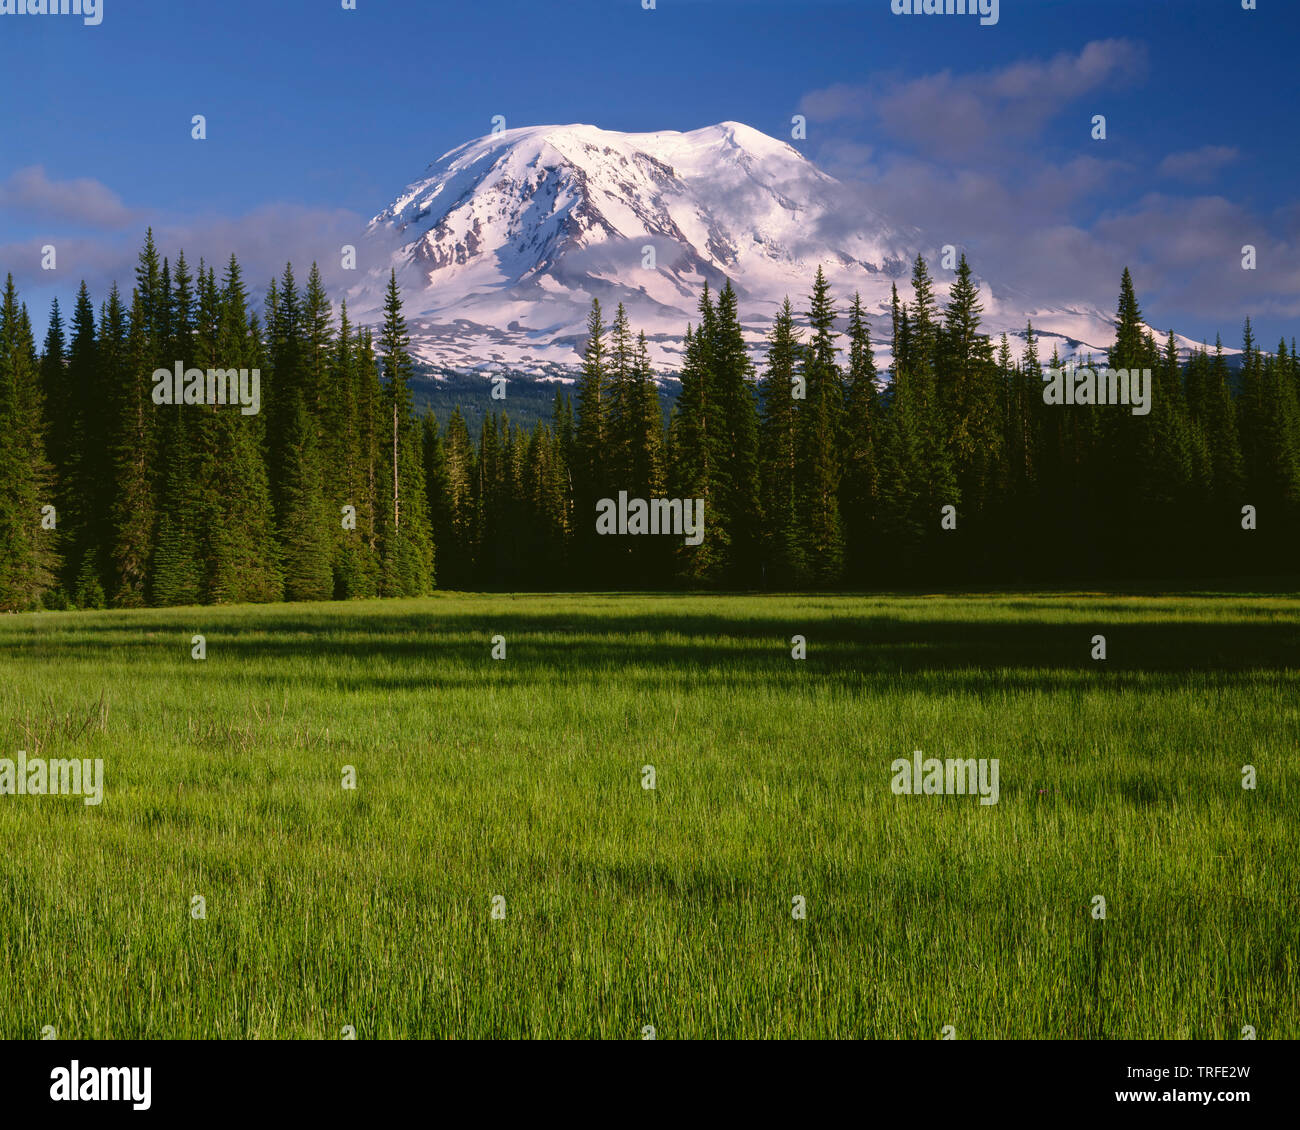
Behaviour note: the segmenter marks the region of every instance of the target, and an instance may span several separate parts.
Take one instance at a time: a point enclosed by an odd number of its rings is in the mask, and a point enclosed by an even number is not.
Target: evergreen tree
[[[284,595],[287,600],[328,600],[334,596],[331,520],[321,486],[320,456],[311,415],[299,395],[291,425],[286,438],[287,446],[284,462],[287,478],[283,490],[285,523],[280,530],[284,578]]]
[[[155,350],[164,340],[162,327],[166,320],[168,296],[163,293],[160,261],[151,226],[146,233],[146,240],[137,262],[135,290],[133,297],[133,310],[138,311],[139,325],[133,328],[150,350]],[[134,313],[132,318],[133,324],[137,319]]]
[[[839,502],[842,475],[838,456],[844,445],[842,431],[844,408],[843,380],[838,368],[834,309],[825,275],[819,266],[814,283],[808,318],[812,332],[801,359],[807,399],[797,414],[796,504],[802,551],[811,581],[819,585],[833,585],[841,579],[845,562],[845,549]]]
[[[475,574],[478,518],[475,487],[477,475],[477,455],[466,423],[459,409],[454,409],[449,421],[445,445],[453,540],[446,546],[439,542],[439,550],[443,564],[439,571],[443,587],[469,587]]]
[[[595,505],[600,498],[609,496],[610,480],[604,461],[607,445],[610,381],[607,364],[603,315],[598,299],[593,298],[588,320],[581,375],[578,382],[576,422],[571,463],[573,481],[575,536],[581,559],[587,566],[586,580],[596,580],[611,551],[602,547],[595,531]]]
[[[67,347],[64,325],[57,298],[52,303],[48,324],[40,361],[40,382],[48,425],[46,437],[47,455],[52,465],[60,467],[69,466],[72,454],[74,410],[67,374]]]
[[[0,307],[0,608],[11,611],[40,607],[47,593],[55,586],[58,562],[53,531],[42,528],[42,507],[55,504],[51,469],[47,459],[39,361],[26,308],[19,305],[13,278],[9,275]]]
[[[907,359],[911,370],[930,381],[934,380],[939,327],[939,315],[933,291],[933,281],[925,260],[919,253],[913,265],[912,277],[913,297],[909,327]]]
[[[449,559],[453,558],[456,539],[455,511],[450,473],[445,450],[436,418],[431,412],[423,416],[421,425],[422,455],[425,479],[425,492],[429,509],[429,518],[433,541],[438,550],[440,580],[445,588],[454,579],[454,571],[449,568]]]
[[[758,416],[752,368],[739,319],[737,296],[729,280],[720,292],[714,314],[712,354],[716,419],[713,430],[718,442],[718,495],[711,527],[706,513],[706,539],[719,527],[725,532],[726,555],[725,578],[730,585],[747,587],[757,583],[760,534],[758,523]],[[839,375],[831,364],[832,379]]]
[[[797,452],[795,383],[802,344],[788,296],[770,331],[766,366],[760,387],[763,408],[760,429],[759,495],[763,526],[763,572],[766,583],[777,588],[797,587],[805,582],[807,565],[803,555],[796,495]]]
[[[358,335],[355,365],[357,377],[358,418],[360,430],[360,458],[361,480],[357,511],[358,531],[362,536],[365,548],[363,559],[366,568],[363,578],[365,588],[356,595],[379,595],[381,578],[381,557],[380,534],[383,515],[390,505],[384,498],[384,446],[383,395],[371,332],[364,328]]]
[[[219,286],[213,268],[161,257],[149,233],[139,257],[129,314],[115,286],[97,318],[83,282],[68,332],[56,302],[40,354],[11,279],[0,304],[0,607],[126,605],[420,594],[432,585],[435,544],[441,583],[460,587],[659,583],[674,570],[687,584],[797,586],[921,579],[1199,572],[1263,573],[1294,568],[1300,541],[1300,360],[1293,342],[1263,354],[1247,322],[1239,381],[1232,380],[1220,344],[1182,360],[1172,333],[1158,347],[1125,271],[1109,368],[1153,373],[1150,414],[1106,407],[1072,411],[1045,404],[1037,334],[1030,323],[1019,361],[1005,333],[997,350],[981,330],[979,292],[963,257],[941,321],[924,258],[913,264],[913,302],[891,295],[892,381],[878,388],[870,331],[860,295],[849,307],[843,371],[830,289],[821,271],[813,285],[806,343],[788,301],[773,323],[757,399],[734,288],[701,294],[699,324],[687,328],[679,394],[666,434],[648,344],[620,306],[609,335],[593,302],[577,411],[558,388],[549,421],[525,430],[504,415],[486,415],[477,445],[458,410],[443,433],[433,416],[416,419],[410,385],[414,371],[395,275],[391,275],[379,348],[342,305],[337,327],[317,268],[299,292],[291,266],[268,287],[265,331],[251,312],[235,258]],[[705,501],[705,544],[689,548],[671,539],[597,539],[593,503],[622,489],[644,499],[667,493]],[[244,414],[239,404],[155,404],[151,373],[179,361],[186,367],[261,372],[264,414]],[[1248,542],[1233,536],[1247,502],[1258,509],[1260,525]],[[939,532],[940,506],[961,505],[960,533]],[[53,505],[58,529],[41,529],[42,507]]]
[[[632,497],[643,497],[648,488],[647,441],[644,425],[644,405],[634,340],[625,307],[619,303],[610,336],[609,376],[602,448],[602,462],[607,469],[609,483],[614,491],[624,490]]]
[[[277,601],[284,595],[280,551],[275,535],[275,517],[263,447],[265,432],[261,414],[243,414],[238,404],[213,404],[199,410],[203,421],[195,454],[197,480],[205,485],[201,526],[206,534],[204,549],[205,600],[218,603]],[[232,254],[219,291],[211,268],[200,300],[202,337],[211,332],[212,367],[259,370],[266,364],[259,324],[248,314],[247,295],[238,261]]]
[[[555,488],[558,492],[560,553],[563,564],[563,579],[569,584],[575,529],[574,485],[575,431],[571,397],[557,385],[552,411],[552,428],[554,435],[554,470]]]
[[[944,408],[948,442],[964,503],[969,513],[982,510],[1001,486],[1002,434],[1000,424],[1000,392],[988,337],[979,333],[982,308],[969,264],[962,254],[946,310],[941,351],[946,402]]]
[[[58,298],[53,300],[40,361],[40,391],[43,410],[41,424],[45,440],[43,456],[50,475],[50,497],[47,503],[55,506],[55,528],[45,540],[60,554],[59,578],[64,594],[74,589],[75,576],[68,576],[69,560],[66,550],[75,534],[76,500],[73,496],[74,485],[72,475],[78,453],[75,449],[78,407],[74,402],[68,374],[67,343]]]
[[[385,315],[379,346],[384,368],[383,411],[386,442],[391,442],[386,483],[391,482],[391,508],[384,506],[380,523],[382,560],[381,593],[386,596],[417,596],[431,591],[434,574],[434,547],[429,523],[419,427],[413,419],[413,402],[409,384],[413,371],[410,344],[395,272],[391,272],[384,308]]]
[[[499,417],[494,413],[485,413],[481,429],[475,481],[476,562],[480,580],[490,586],[499,586],[508,566],[502,533],[505,504],[505,460],[502,449],[504,444]]]
[[[687,326],[676,416],[672,438],[674,496],[703,501],[705,530],[699,546],[678,546],[678,571],[691,584],[710,584],[718,582],[730,557],[729,531],[725,525],[714,520],[719,510],[722,450],[717,388],[715,350],[718,335],[716,312],[706,283],[699,304],[700,322],[694,330]]]
[[[318,264],[313,261],[303,299],[301,319],[303,340],[301,377],[303,401],[323,456],[327,454],[322,435],[324,414],[330,405],[328,397],[328,381],[333,354],[332,325],[332,307],[324,287]],[[322,473],[333,472],[333,468],[322,463]]]
[[[154,406],[151,399],[149,325],[141,290],[135,289],[129,318],[123,318],[116,290],[110,295],[110,309],[105,328],[104,370],[107,384],[106,411],[113,426],[109,452],[111,496],[108,556],[111,600],[118,607],[137,607],[146,604],[148,572],[152,556],[155,508],[153,480],[155,426]]]
[[[937,341],[937,324],[931,284],[924,258],[918,256],[912,273],[916,307],[910,314],[907,304],[899,306],[895,323],[893,380],[886,423],[882,431],[880,466],[881,495],[879,524],[882,551],[898,576],[933,575],[937,569],[936,558],[927,558],[926,551],[939,535],[942,506],[960,506],[960,496],[949,447],[945,442],[943,414],[938,400],[933,365]]]
[[[881,420],[881,408],[870,332],[860,294],[855,294],[849,315],[849,349],[842,451],[841,507],[845,522],[845,542],[850,575],[858,584],[867,580],[874,544],[873,532],[879,500],[879,471],[878,466]]]
[[[328,468],[324,488],[325,506],[333,531],[333,593],[337,599],[351,599],[374,592],[367,579],[371,571],[368,551],[363,532],[365,528],[362,451],[361,389],[352,327],[344,300],[341,304],[338,331],[328,363],[328,375],[325,385],[325,417],[333,425],[324,429],[324,461]]]
[[[288,512],[286,499],[287,485],[293,472],[286,462],[290,449],[288,437],[295,424],[299,406],[307,403],[309,399],[302,358],[303,342],[303,321],[300,297],[291,263],[286,265],[281,278],[269,282],[265,306],[266,320],[266,354],[268,365],[265,401],[269,477],[277,522],[281,527],[298,521],[297,517]]]
[[[60,514],[66,565],[64,574],[74,602],[78,607],[104,607],[102,548],[107,538],[108,433],[98,409],[104,397],[93,307],[85,281],[81,281],[73,317],[67,369],[71,421],[70,449],[58,475],[65,488],[65,508]]]
[[[158,443],[157,467],[158,521],[154,536],[150,587],[152,603],[159,605],[197,604],[203,597],[205,583],[203,553],[204,534],[198,520],[205,507],[196,458],[197,432],[203,427],[203,412],[192,405],[175,404],[154,406]],[[183,251],[178,255],[173,286],[166,258],[162,275],[162,339],[155,354],[160,368],[170,369],[175,360],[188,367],[194,364],[194,303],[193,282]],[[136,274],[148,277],[147,253]]]
[[[171,290],[171,308],[169,317],[172,350],[175,354],[175,359],[190,360],[192,356],[194,331],[195,302],[192,278],[183,250],[178,253],[174,275],[174,284]]]
[[[1215,353],[1199,408],[1199,419],[1204,429],[1213,462],[1211,479],[1213,492],[1222,499],[1236,503],[1244,486],[1244,467],[1227,366],[1223,355],[1221,338],[1216,337]]]

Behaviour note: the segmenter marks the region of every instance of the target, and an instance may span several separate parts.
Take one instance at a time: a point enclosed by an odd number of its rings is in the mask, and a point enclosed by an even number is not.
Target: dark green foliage
[[[872,574],[876,550],[876,526],[880,502],[880,480],[881,408],[870,330],[860,296],[855,294],[849,313],[849,350],[841,444],[842,472],[840,487],[841,512],[844,516],[846,553],[849,575],[854,582],[864,583]]]
[[[706,539],[719,529],[724,530],[727,549],[724,579],[732,587],[751,587],[759,582],[758,551],[763,536],[759,526],[758,417],[753,368],[748,356],[740,321],[736,294],[729,280],[719,294],[711,353],[714,366],[718,481],[717,503],[712,518],[706,513]]]
[[[0,309],[0,609],[19,610],[38,607],[56,585],[57,531],[43,528],[43,507],[55,505],[53,474],[47,458],[40,366],[26,308],[19,305],[12,278],[8,276]]]
[[[729,555],[727,527],[712,520],[721,510],[722,449],[719,399],[714,352],[718,338],[716,312],[706,283],[699,303],[700,323],[693,329],[687,326],[679,393],[670,441],[673,453],[670,475],[671,493],[680,498],[703,500],[707,531],[700,546],[677,548],[678,572],[688,584],[717,584],[722,579]]]
[[[384,504],[380,510],[377,524],[381,557],[381,596],[417,596],[431,591],[434,578],[434,550],[429,518],[420,428],[413,415],[409,383],[413,368],[402,304],[394,273],[391,277],[384,307],[385,316],[379,346],[385,376],[381,401],[381,432],[385,446],[384,469]]]
[[[144,295],[135,290],[129,320],[124,321],[118,296],[114,289],[104,330],[106,390],[106,414],[112,425],[109,452],[111,538],[108,547],[110,599],[116,607],[134,607],[146,604],[148,573],[152,557],[156,499],[153,469],[157,420],[151,399],[152,347]]]
[[[894,315],[893,378],[881,440],[880,475],[881,502],[878,529],[885,546],[879,576],[917,579],[939,575],[952,550],[951,532],[940,529],[943,507],[954,506],[960,511],[961,496],[954,467],[954,453],[948,442],[952,405],[941,400],[936,372],[940,336],[931,280],[924,259],[918,256],[913,269],[914,305],[911,312],[904,302]],[[951,538],[942,548],[939,539],[947,534]]]
[[[281,548],[275,537],[275,519],[264,451],[265,433],[262,414],[244,415],[237,406],[211,405],[199,410],[203,439],[198,456],[197,482],[203,485],[202,527],[206,535],[206,599],[223,603],[278,600],[283,596],[283,577],[280,564]],[[218,308],[213,353],[218,367],[262,370],[266,365],[260,325],[247,309],[247,298],[237,260],[232,255],[219,293],[210,270],[208,288]]]
[[[819,267],[807,316],[812,334],[800,353],[800,373],[804,381],[805,398],[796,416],[795,440],[796,444],[795,483],[796,518],[802,557],[806,566],[807,581],[824,587],[839,582],[845,566],[845,548],[839,500],[841,477],[842,431],[845,412],[843,379],[838,366],[837,334],[834,329],[835,312],[827,280]]]
[[[620,305],[608,330],[593,300],[580,380],[549,392],[549,419],[527,407],[525,429],[491,404],[472,433],[461,410],[418,416],[411,385],[416,373],[395,275],[390,278],[378,343],[341,308],[336,318],[315,265],[301,291],[289,265],[267,290],[264,327],[249,305],[238,262],[232,257],[220,282],[208,264],[162,258],[147,234],[128,305],[115,286],[97,317],[83,283],[69,326],[56,303],[40,354],[11,278],[0,306],[0,609],[417,596],[432,589],[705,586],[789,588],[1291,572],[1300,556],[1300,361],[1293,343],[1264,354],[1246,322],[1240,375],[1232,376],[1219,344],[1181,359],[1172,333],[1159,346],[1145,323],[1130,273],[1122,277],[1110,367],[1152,372],[1151,412],[1136,416],[1124,406],[1076,410],[1044,404],[1038,336],[1028,325],[1019,358],[1006,334],[996,346],[982,333],[980,292],[962,256],[941,315],[925,259],[913,263],[910,302],[892,293],[889,382],[879,381],[867,311],[856,295],[841,317],[824,273],[814,278],[804,328],[788,300],[772,322],[761,379],[752,370],[733,285],[700,295],[698,323],[686,329],[678,395],[666,427],[648,345]],[[692,547],[681,537],[597,536],[596,503],[623,491],[632,499],[703,499],[704,541]],[[261,413],[222,403],[168,404],[154,400],[154,370],[184,366],[260,373]],[[956,507],[956,529],[940,526],[947,506]]]
[[[332,522],[321,487],[321,457],[312,417],[300,396],[286,436],[285,481],[282,488],[286,518],[278,531],[283,548],[284,594],[286,600],[325,600],[334,597],[334,579],[331,564]]]
[[[802,344],[788,297],[774,322],[769,338],[766,367],[760,386],[763,407],[760,428],[759,490],[763,535],[761,578],[774,588],[790,588],[805,584],[806,566],[800,534],[796,493],[797,450],[796,437],[797,402],[794,390]]]
[[[599,300],[594,298],[588,319],[581,374],[578,380],[576,418],[569,463],[571,471],[574,512],[576,516],[575,535],[578,556],[583,568],[583,578],[587,583],[599,584],[601,573],[607,568],[610,549],[596,534],[594,528],[595,507],[598,500],[609,496],[611,475],[603,460],[607,439],[611,392],[606,353],[606,329]]]

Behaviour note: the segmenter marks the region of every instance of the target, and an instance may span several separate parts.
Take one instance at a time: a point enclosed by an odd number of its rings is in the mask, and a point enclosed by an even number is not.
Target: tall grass
[[[107,787],[98,808],[73,797],[0,796],[0,1037],[36,1037],[47,1024],[65,1038],[335,1038],[350,1024],[360,1038],[583,1037],[749,1037],[934,1038],[949,1024],[960,1038],[1236,1038],[1247,1023],[1264,1039],[1300,1037],[1300,755],[1300,604],[1286,597],[1204,594],[1173,598],[1100,596],[445,596],[420,601],[11,616],[0,619],[0,756],[103,758]],[[892,794],[890,763],[919,749],[927,756],[1000,759],[1000,800]],[[190,659],[192,634],[206,636],[207,660]],[[1108,659],[1090,659],[1093,635],[1106,635]],[[793,635],[807,637],[807,660],[791,659]],[[1256,766],[1258,788],[1241,788],[1245,764]],[[490,658],[496,634],[506,637],[506,659]],[[356,767],[357,789],[341,788],[346,765]],[[1091,916],[1093,896],[1105,896],[1106,919]],[[193,896],[206,900],[206,919],[190,916]]]

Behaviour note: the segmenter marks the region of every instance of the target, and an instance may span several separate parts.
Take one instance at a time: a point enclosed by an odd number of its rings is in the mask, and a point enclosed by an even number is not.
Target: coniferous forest
[[[41,347],[10,276],[0,311],[0,603],[8,610],[423,595],[435,589],[849,588],[1291,574],[1300,560],[1300,357],[1293,342],[1265,352],[1245,323],[1239,367],[1229,368],[1219,342],[1181,361],[1171,332],[1163,342],[1149,334],[1129,272],[1121,278],[1116,346],[1097,365],[1152,371],[1151,410],[1044,404],[1043,372],[1061,359],[1041,357],[1031,324],[1018,348],[981,334],[979,291],[963,256],[944,309],[921,256],[886,325],[871,325],[859,299],[833,295],[821,271],[776,317],[759,371],[749,359],[733,287],[701,293],[696,323],[685,328],[679,397],[665,421],[643,334],[593,301],[582,369],[575,385],[558,385],[551,419],[526,432],[500,411],[473,436],[459,412],[442,421],[414,413],[414,367],[395,278],[377,334],[334,309],[315,266],[301,284],[288,266],[256,312],[236,258],[223,268],[162,257],[149,233],[128,296],[115,286],[97,305],[83,282],[69,318],[55,302]],[[597,535],[596,502],[625,490],[631,498],[704,498],[704,539]],[[244,415],[237,405],[155,404],[153,372],[184,365],[261,370],[260,412]],[[893,367],[879,371],[872,343],[887,341]]]

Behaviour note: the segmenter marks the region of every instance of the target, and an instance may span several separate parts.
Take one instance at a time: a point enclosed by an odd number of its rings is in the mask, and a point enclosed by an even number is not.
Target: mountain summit
[[[786,295],[801,309],[818,265],[825,269],[841,307],[859,290],[875,324],[878,343],[893,281],[907,299],[911,260],[937,246],[916,229],[895,224],[872,211],[790,145],[735,121],[687,132],[621,133],[586,125],[542,126],[506,130],[464,144],[434,162],[370,223],[368,233],[386,260],[349,295],[363,319],[379,306],[390,265],[399,272],[415,351],[424,361],[456,369],[507,369],[560,374],[579,363],[591,298],[598,297],[610,318],[618,302],[626,304],[634,327],[646,331],[656,365],[676,369],[683,330],[693,320],[704,283],[715,289],[729,278],[737,290],[747,335],[756,349]],[[1022,331],[1029,316],[1046,339],[1042,352],[1049,357],[1056,337],[1064,356],[1089,349],[1098,355],[1113,337],[1112,320],[1099,310],[1033,310],[996,292],[985,282],[981,286],[986,332]],[[942,299],[945,273],[931,263]]]

